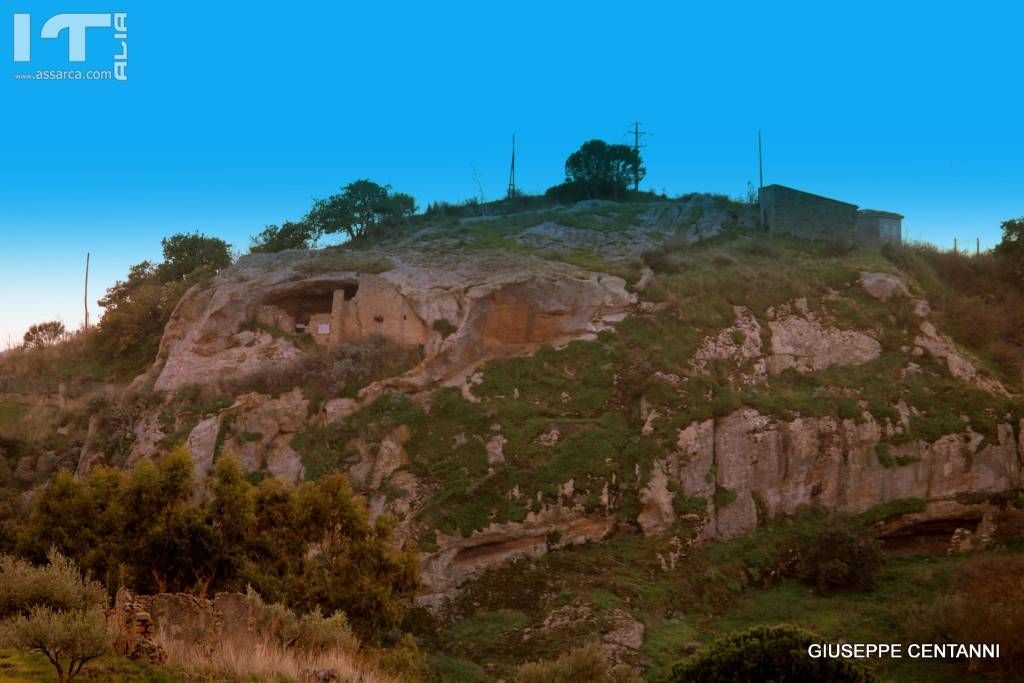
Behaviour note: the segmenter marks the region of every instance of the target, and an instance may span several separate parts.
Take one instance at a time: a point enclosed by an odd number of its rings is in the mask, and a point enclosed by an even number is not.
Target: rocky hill
[[[375,246],[247,256],[184,296],[167,326],[156,363],[126,393],[139,408],[120,424],[126,438],[112,443],[110,418],[95,417],[77,466],[80,474],[100,463],[130,465],[187,441],[201,479],[221,456],[233,452],[253,479],[274,477],[296,482],[341,469],[369,500],[373,514],[392,513],[404,539],[415,539],[423,552],[421,603],[437,615],[454,614],[475,596],[515,560],[559,553],[579,544],[642,538],[665,571],[704,542],[740,538],[773,520],[814,508],[884,520],[879,532],[892,538],[939,537],[991,523],[1004,498],[1022,489],[1024,409],[1019,386],[943,333],[924,284],[879,251],[762,236],[749,206],[697,194],[684,200],[643,205],[602,202],[494,218],[438,220],[408,236]],[[608,647],[628,660],[645,647],[644,627],[627,605],[557,604],[551,587],[532,628],[552,633],[567,622],[590,623]]]
[[[743,207],[699,196],[687,202],[642,207],[591,203],[561,211],[428,227],[403,240],[366,249],[249,256],[184,297],[167,328],[155,366],[134,385],[166,396],[168,402],[141,416],[128,462],[157,455],[170,433],[185,433],[203,476],[222,452],[235,451],[251,472],[297,480],[339,466],[371,497],[377,510],[394,512],[430,551],[424,565],[430,595],[442,595],[482,568],[517,557],[602,537],[625,527],[656,535],[689,521],[700,539],[737,537],[755,528],[759,520],[813,505],[854,513],[901,498],[950,501],[958,495],[995,493],[1020,488],[1020,405],[1006,388],[933,326],[922,290],[875,253],[826,256],[821,245],[764,241],[745,229],[753,220]],[[375,337],[421,352],[415,366],[343,396],[306,395],[297,361],[313,347],[329,350],[364,344]],[[192,425],[167,416],[175,395],[199,390],[224,404]],[[230,390],[269,372],[296,375],[289,391],[232,395]],[[81,460],[80,471],[103,457],[96,452]]]

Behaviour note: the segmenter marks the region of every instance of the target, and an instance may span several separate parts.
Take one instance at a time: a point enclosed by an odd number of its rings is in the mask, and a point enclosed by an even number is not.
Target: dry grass
[[[210,644],[213,648],[209,649],[173,638],[162,630],[154,639],[167,651],[169,664],[179,667],[187,674],[200,680],[205,678],[220,681],[317,681],[316,672],[330,669],[335,671],[341,681],[356,683],[391,683],[398,680],[381,672],[354,653],[341,649],[333,649],[318,653],[303,653],[282,646],[274,640],[257,636],[222,638]]]
[[[930,605],[911,614],[910,620],[911,628],[920,642],[974,643],[1000,643],[1000,658],[991,660],[969,660],[972,668],[984,670],[1021,671],[1024,666],[1024,556],[1006,554],[984,554],[967,559],[957,572],[949,590]]]

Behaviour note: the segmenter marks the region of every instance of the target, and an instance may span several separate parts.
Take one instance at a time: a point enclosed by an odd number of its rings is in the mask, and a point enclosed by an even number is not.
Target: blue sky
[[[85,252],[93,252],[93,301],[134,263],[159,257],[161,236],[196,229],[222,237],[243,250],[263,225],[300,217],[314,197],[326,196],[348,181],[366,176],[414,195],[422,208],[435,199],[457,201],[478,193],[474,172],[491,199],[505,191],[510,134],[519,138],[519,187],[536,192],[560,181],[565,157],[587,138],[618,141],[634,119],[652,132],[645,154],[649,188],[668,192],[711,191],[740,195],[757,178],[756,131],[764,129],[766,178],[869,207],[900,211],[910,236],[950,247],[954,237],[990,246],[999,240],[999,221],[1024,214],[1024,91],[1019,40],[1024,12],[1018,3],[700,3],[332,3],[60,2],[9,2],[0,29],[0,347],[34,321],[60,317],[72,327],[81,324],[81,280]],[[41,41],[41,23],[59,12],[128,12],[128,81],[26,81],[13,76],[39,68],[110,68],[115,45],[110,29],[89,29],[86,65],[67,64],[67,36]],[[32,62],[13,62],[12,15],[31,12]]]

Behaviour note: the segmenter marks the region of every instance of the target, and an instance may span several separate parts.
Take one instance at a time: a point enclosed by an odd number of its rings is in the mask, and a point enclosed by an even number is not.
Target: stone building
[[[891,243],[900,244],[902,240],[901,229],[901,224],[903,216],[897,213],[873,210],[859,210],[857,220],[857,241],[866,244],[880,244]]]
[[[902,215],[895,213],[871,210],[859,210],[857,205],[779,185],[773,184],[761,189],[760,198],[765,217],[766,227],[771,234],[784,234],[806,239],[867,244],[879,244],[889,242],[900,243]]]

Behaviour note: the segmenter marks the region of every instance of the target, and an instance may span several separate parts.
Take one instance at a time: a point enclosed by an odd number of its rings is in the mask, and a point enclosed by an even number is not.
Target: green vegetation
[[[554,660],[543,662],[533,662],[525,664],[518,669],[515,679],[516,683],[575,683],[581,681],[590,681],[596,683],[642,683],[643,679],[627,665],[614,666],[597,643],[590,643],[575,648]]]
[[[890,501],[876,506],[857,516],[858,521],[865,525],[871,525],[890,518],[913,513],[923,512],[927,506],[927,500],[920,498],[903,498]]]
[[[859,542],[867,517],[841,522],[819,513],[774,521],[741,539],[689,547],[671,563],[664,562],[672,546],[664,537],[613,536],[605,541],[567,548],[540,558],[494,569],[471,581],[442,618],[434,618],[414,609],[409,622],[431,655],[430,664],[437,677],[455,660],[465,669],[477,664],[489,674],[482,679],[468,676],[451,680],[511,679],[523,660],[554,660],[589,640],[599,638],[611,610],[623,610],[646,625],[641,652],[653,665],[644,675],[650,681],[670,680],[672,668],[685,657],[719,650],[713,643],[720,637],[771,624],[787,624],[816,633],[823,642],[1000,642],[1008,649],[1010,636],[981,631],[968,635],[967,626],[983,619],[964,620],[964,631],[949,630],[957,614],[949,605],[969,605],[969,598],[944,599],[946,592],[980,591],[982,583],[967,576],[1005,577],[993,583],[979,613],[997,624],[1019,611],[1017,600],[998,601],[998,594],[1016,595],[1006,583],[1019,580],[1020,551],[991,553],[1005,564],[988,566],[986,553],[976,556],[891,556],[882,564],[858,563],[859,550],[846,554],[848,565],[873,576],[870,586],[817,590],[817,581],[801,579],[799,552],[807,552],[812,564],[827,568],[836,524]],[[880,680],[957,682],[978,680],[961,662],[900,659],[870,661],[871,672]],[[593,615],[556,628],[543,626],[552,611],[568,605],[580,606]],[[913,509],[913,504],[904,503],[890,508]],[[921,631],[929,623],[938,630]],[[474,639],[476,630],[487,635]]]
[[[920,642],[947,643],[1000,643],[999,659],[979,660],[972,667],[977,670],[1013,675],[1019,672],[1024,663],[1024,586],[1020,578],[1024,572],[1024,556],[999,553],[976,557],[961,564],[953,577],[949,591],[930,604],[922,607],[913,613],[911,629]]]
[[[297,270],[308,275],[315,275],[320,273],[346,271],[361,273],[377,274],[391,270],[394,266],[390,259],[383,256],[362,254],[347,245],[342,246],[330,247],[315,253],[312,259],[298,265]]]
[[[813,658],[807,655],[808,645],[822,642],[820,637],[810,632],[788,625],[760,626],[737,632],[716,641],[691,660],[676,665],[667,681],[671,683],[730,683],[734,681],[763,681],[776,680],[829,681],[833,683],[870,683],[878,680],[858,663],[848,660],[825,657]]]
[[[162,240],[164,261],[158,264],[147,261],[131,266],[126,280],[115,283],[97,303],[106,310],[96,328],[69,335],[58,334],[53,323],[44,323],[26,338],[26,345],[5,355],[0,361],[0,372],[16,390],[55,394],[58,383],[66,381],[127,381],[144,371],[154,360],[164,328],[175,306],[190,286],[208,281],[217,271],[231,264],[229,245],[222,240],[197,233],[173,235]],[[56,339],[65,339],[63,343],[55,344]]]
[[[43,655],[53,666],[61,683],[74,679],[89,662],[111,651],[114,638],[108,629],[104,612],[108,597],[100,584],[83,578],[78,568],[67,558],[51,550],[47,565],[39,567],[10,556],[0,556],[0,645]]]
[[[269,225],[259,234],[251,238],[250,253],[273,253],[291,249],[307,249],[311,248],[314,236],[309,225],[304,222],[296,222],[286,221],[279,225]]]
[[[880,545],[870,533],[845,519],[831,520],[819,531],[799,544],[790,555],[793,563],[793,573],[803,581],[814,586],[821,592],[844,589],[869,590],[875,587],[877,574],[883,564],[884,558]]]
[[[627,145],[619,144],[609,144],[597,139],[582,143],[580,148],[569,156],[565,163],[565,183],[551,188],[547,191],[548,196],[564,200],[571,200],[605,198],[616,198],[627,193],[630,184],[638,184],[647,174],[638,150]]]
[[[66,334],[66,330],[63,323],[55,320],[31,325],[25,334],[23,340],[25,348],[30,349],[46,348],[52,346],[62,340]]]
[[[995,251],[975,255],[939,250],[932,246],[921,244],[884,248],[883,253],[890,261],[915,280],[928,298],[938,327],[951,335],[956,342],[971,351],[1002,381],[1019,389],[1024,388],[1024,271],[1021,265],[1019,242],[1019,221],[1007,221],[1004,225],[1004,240]]]
[[[407,217],[416,212],[414,197],[403,193],[391,192],[391,185],[382,186],[370,180],[364,179],[348,183],[341,192],[324,199],[317,200],[302,222],[309,226],[313,238],[344,232],[352,242],[358,239],[378,240],[404,224]]]
[[[432,329],[442,335],[442,338],[446,338],[458,330],[457,326],[446,319],[442,318],[439,318],[432,323]]]
[[[79,481],[64,471],[36,495],[38,499],[17,532],[19,554],[38,560],[52,547],[77,561],[112,590],[122,583],[140,592],[243,590],[248,584],[273,601],[286,600],[290,606],[303,610],[344,611],[360,636],[373,642],[401,620],[406,600],[416,588],[416,557],[412,550],[396,550],[391,546],[392,520],[385,516],[370,524],[364,501],[353,494],[344,476],[335,474],[295,488],[270,478],[254,486],[245,477],[234,458],[220,457],[207,500],[195,500],[192,457],[181,447],[156,464],[144,459],[131,472],[101,466]]]
[[[411,429],[409,470],[437,487],[417,516],[426,531],[420,542],[434,548],[435,532],[468,534],[493,522],[515,521],[559,499],[562,487],[569,479],[591,511],[606,503],[628,517],[638,511],[637,484],[646,477],[652,462],[674,450],[677,431],[693,422],[723,416],[745,406],[775,418],[831,417],[862,422],[869,417],[898,426],[902,420],[895,407],[902,401],[913,411],[908,425],[878,447],[879,462],[896,468],[914,462],[904,445],[919,440],[930,442],[966,428],[961,415],[991,443],[998,439],[998,425],[1024,416],[1021,404],[961,383],[930,358],[914,359],[921,371],[903,374],[918,321],[908,300],[878,302],[855,285],[861,271],[892,268],[878,250],[854,249],[837,258],[826,245],[784,238],[770,239],[728,229],[723,235],[692,246],[670,245],[665,255],[673,268],[660,274],[646,294],[668,305],[656,314],[630,317],[592,342],[574,342],[561,349],[544,348],[532,356],[491,363],[483,368],[483,382],[471,389],[481,402],[472,404],[453,390],[438,391],[429,405],[421,406],[397,397],[385,397],[341,426],[310,430],[295,440],[311,478],[320,476],[356,458],[355,437],[372,440],[403,423]],[[804,374],[789,370],[754,385],[735,381],[736,374],[751,368],[713,361],[705,374],[695,372],[690,363],[702,340],[733,324],[737,305],[747,306],[764,322],[770,311],[801,297],[826,324],[870,332],[880,340],[883,353],[874,361]],[[507,243],[517,230],[540,219],[533,215],[440,230],[448,238],[464,234],[466,248]],[[636,208],[620,205],[608,208],[609,221],[589,223],[593,216],[558,216],[559,221],[595,230],[620,230],[634,222]],[[640,399],[659,413],[652,433],[641,434]],[[486,443],[501,434],[503,462],[488,462]],[[676,496],[682,514],[702,513],[706,502]],[[736,494],[720,487],[715,496],[718,507],[728,506]]]

